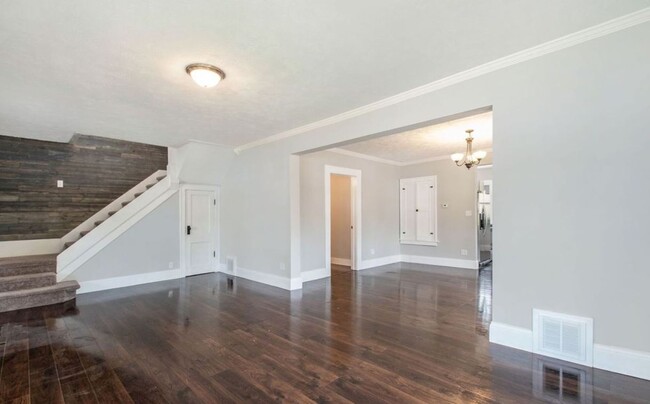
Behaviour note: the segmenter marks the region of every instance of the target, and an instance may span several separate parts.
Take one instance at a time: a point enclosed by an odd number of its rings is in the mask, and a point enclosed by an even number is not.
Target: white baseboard
[[[395,255],[393,256],[388,256],[365,260],[362,261],[359,269],[362,270],[390,264],[397,263],[402,261],[402,255]]]
[[[478,261],[476,260],[461,259],[438,257],[421,256],[407,255],[402,255],[401,262],[413,263],[431,265],[450,267],[470,269],[478,269]]]
[[[218,271],[238,277],[257,282],[276,287],[287,290],[294,290],[302,288],[302,277],[290,278],[243,268],[238,266],[233,273],[226,269],[225,264],[221,264]]]
[[[532,330],[496,322],[492,321],[490,325],[489,330],[489,340],[490,342],[530,352],[533,350],[533,335]]]
[[[617,347],[598,344],[594,344],[594,367],[643,379],[650,380],[650,352],[646,352],[626,349]]]
[[[137,285],[168,280],[182,278],[182,274],[180,269],[175,269],[171,270],[168,270],[132,275],[80,282],[80,289],[77,290],[77,294],[81,294],[86,293]]]
[[[319,268],[321,269],[316,269],[302,272],[301,275],[302,279],[302,283],[325,278],[326,278],[331,276],[330,271],[329,271],[325,268]]]
[[[392,264],[400,262],[413,263],[431,265],[470,269],[478,269],[478,260],[469,260],[448,258],[407,255],[394,255],[392,256],[382,257],[362,261],[359,269],[363,270],[380,266]]]
[[[4,241],[0,242],[0,258],[32,255],[57,254],[63,250],[63,241],[57,238],[55,239],[21,240]]]
[[[332,257],[331,259],[331,263],[336,265],[351,266],[351,259],[341,258]]]
[[[593,361],[593,367],[644,379],[650,380],[650,352],[636,351],[617,347],[598,344],[594,344]],[[529,352],[533,352],[533,335],[532,330],[496,322],[490,323],[489,340],[490,342]]]

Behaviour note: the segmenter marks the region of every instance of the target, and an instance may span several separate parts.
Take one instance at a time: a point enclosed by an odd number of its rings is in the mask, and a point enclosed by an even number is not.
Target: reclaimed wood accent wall
[[[48,142],[30,139],[0,136],[0,241],[37,239],[60,238],[91,216],[156,171],[167,168],[167,148],[163,147],[84,135],[75,135],[69,143]],[[57,188],[57,180],[64,180],[64,188]]]

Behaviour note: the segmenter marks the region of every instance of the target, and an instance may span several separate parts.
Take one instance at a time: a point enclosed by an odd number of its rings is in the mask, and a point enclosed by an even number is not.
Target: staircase
[[[75,281],[56,282],[56,254],[42,255],[4,258],[0,258],[0,312],[6,312],[21,309],[61,303],[75,299],[75,291],[79,288],[79,284]]]
[[[78,282],[73,280],[57,282],[57,274],[60,278],[70,272],[62,273],[56,271],[60,266],[61,257],[67,255],[72,251],[66,251],[89,234],[93,234],[88,241],[84,240],[84,244],[94,245],[95,234],[94,230],[100,227],[104,222],[145,193],[150,189],[166,178],[166,171],[160,170],[86,221],[62,239],[64,253],[58,254],[36,255],[4,258],[0,258],[0,313],[22,309],[57,304],[73,300],[76,296],[76,291],[80,286]],[[135,204],[148,203],[143,201]],[[120,213],[121,216],[129,213]],[[101,234],[103,230],[97,230]]]
[[[121,202],[121,206],[109,211],[105,217],[93,222],[94,227],[91,229],[78,232],[78,236],[75,240],[64,242],[64,250],[68,248],[74,244],[82,238],[88,234],[95,228],[99,226],[107,219],[112,216],[116,213],[122,208],[126,206],[145,192],[145,191],[134,194],[133,199],[131,199]],[[166,175],[162,175],[155,178],[155,182],[146,185],[146,190],[151,188],[166,177]]]

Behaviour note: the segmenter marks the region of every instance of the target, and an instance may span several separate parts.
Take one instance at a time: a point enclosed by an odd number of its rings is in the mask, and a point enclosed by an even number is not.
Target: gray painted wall
[[[139,221],[81,266],[67,278],[76,280],[80,282],[169,270],[169,264],[172,263],[172,269],[179,269],[179,197],[177,192],[150,213]]]
[[[331,174],[331,257],[342,259],[351,259],[351,188],[351,178],[348,176]]]
[[[494,112],[494,178],[499,190],[495,195],[494,270],[494,321],[531,329],[533,307],[595,318],[595,343],[650,352],[650,323],[642,320],[648,316],[644,303],[650,278],[647,264],[650,188],[641,185],[648,183],[647,151],[650,147],[650,114],[650,55],[647,51],[650,23],[646,23],[414,98],[329,126],[244,152],[233,165],[237,167],[231,194],[225,215],[232,219],[224,235],[242,263],[256,270],[280,273],[275,262],[289,262],[291,249],[289,189],[290,185],[289,154],[389,131],[490,105]],[[537,260],[540,248],[545,248],[545,260]],[[309,238],[300,240],[310,249]]]
[[[398,167],[325,151],[301,156],[300,172],[301,200],[301,212],[302,271],[325,268],[324,248],[325,244],[324,175],[325,165],[361,170],[362,174],[362,259],[365,260],[399,254],[399,214]],[[375,255],[370,251],[375,249]]]
[[[448,258],[470,260],[476,260],[476,218],[475,210],[476,202],[476,169],[469,170],[464,167],[457,167],[450,159],[400,167],[400,178],[406,178],[436,175],[438,186],[437,199],[439,244],[435,247],[401,244],[401,253],[407,255]],[[469,251],[467,256],[461,255],[461,248]],[[465,215],[466,210],[473,214],[469,217]],[[444,203],[448,204],[447,208],[442,207]]]

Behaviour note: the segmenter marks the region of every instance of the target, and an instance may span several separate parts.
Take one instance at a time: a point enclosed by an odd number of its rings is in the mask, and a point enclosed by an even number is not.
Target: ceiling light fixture
[[[201,63],[194,63],[186,66],[186,71],[197,85],[206,88],[214,87],[215,86],[226,77],[225,72],[217,67],[212,65]]]
[[[472,152],[473,133],[473,129],[469,129],[465,131],[467,133],[466,144],[467,142],[465,154],[461,153],[455,153],[451,155],[451,159],[455,162],[457,166],[465,166],[469,169],[480,164],[480,161],[486,157],[487,153],[486,151],[480,151]]]

